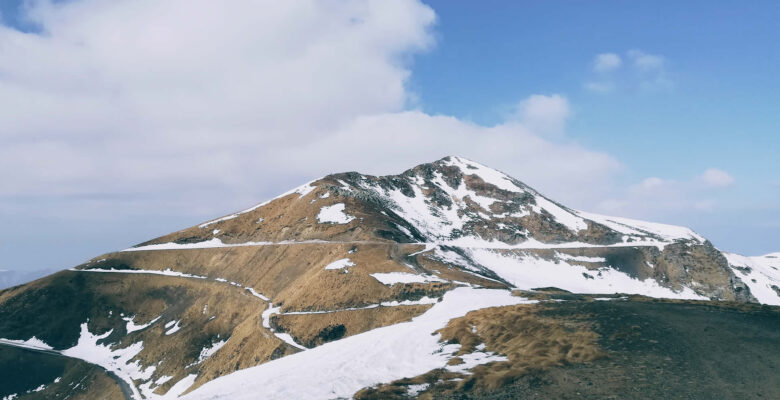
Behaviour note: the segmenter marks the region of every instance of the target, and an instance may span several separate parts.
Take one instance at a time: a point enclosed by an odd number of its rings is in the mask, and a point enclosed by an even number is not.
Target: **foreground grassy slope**
[[[640,398],[661,399],[759,399],[780,398],[780,308],[775,307],[715,302],[676,302],[633,297],[628,300],[596,301],[578,295],[563,295],[570,301],[554,302],[479,310],[453,321],[442,331],[444,340],[462,343],[462,352],[469,353],[477,343],[485,343],[487,350],[508,356],[508,360],[474,368],[472,374],[460,374],[440,369],[418,377],[401,380],[357,393],[356,399],[409,398],[410,386],[429,384],[418,396],[424,399],[630,399]]]

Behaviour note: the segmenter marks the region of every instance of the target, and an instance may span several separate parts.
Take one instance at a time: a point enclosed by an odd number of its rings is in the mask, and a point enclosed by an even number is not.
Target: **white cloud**
[[[653,91],[673,89],[674,83],[669,77],[667,70],[667,62],[664,56],[649,54],[637,49],[631,50],[626,54],[632,61],[634,66],[638,73],[639,85],[641,89]]]
[[[426,49],[433,43],[430,32],[435,16],[432,10],[416,1],[350,1],[325,3],[314,1],[235,1],[222,4],[206,0],[120,0],[116,1],[84,0],[62,3],[36,2],[30,14],[43,29],[43,34],[26,34],[0,26],[0,117],[2,148],[0,154],[0,194],[66,193],[87,188],[112,191],[126,186],[152,188],[153,184],[171,180],[190,181],[195,179],[238,183],[238,175],[251,173],[262,153],[286,144],[306,142],[361,115],[403,110],[410,93],[404,86],[410,72],[404,61],[408,54]],[[26,168],[15,174],[21,162]]]
[[[646,53],[640,50],[631,50],[627,53],[628,57],[632,60],[635,67],[642,71],[656,71],[664,69],[666,62],[664,57],[659,55],[654,55]]]
[[[612,193],[612,197],[598,204],[599,211],[638,216],[651,219],[693,211],[711,212],[718,209],[720,197],[713,198],[713,187],[722,188],[732,185],[735,181],[729,174],[721,170],[711,168],[706,170],[700,175],[684,180],[664,179],[656,177],[646,178],[622,191],[618,190]],[[724,195],[720,191],[718,195]]]
[[[731,175],[724,171],[719,169],[713,168],[709,168],[703,172],[703,173],[700,177],[703,182],[709,186],[714,187],[726,187],[732,185],[735,181]]]
[[[417,0],[288,1],[132,0],[75,0],[67,2],[33,2],[30,14],[43,33],[31,35],[0,26],[0,142],[0,211],[36,213],[45,211],[12,198],[78,198],[84,214],[93,214],[100,206],[132,212],[212,214],[248,205],[309,178],[344,170],[360,170],[379,174],[390,173],[449,154],[462,155],[502,169],[568,202],[595,196],[621,166],[612,157],[568,142],[563,131],[570,112],[567,99],[561,96],[531,96],[519,104],[516,114],[506,122],[488,128],[454,118],[407,110],[415,96],[406,86],[410,56],[432,47],[435,13]]]
[[[597,55],[594,59],[593,63],[593,67],[594,71],[602,73],[612,71],[619,68],[622,64],[622,59],[618,54],[612,53],[603,53]]]
[[[570,115],[570,107],[567,99],[560,95],[533,95],[519,103],[514,114],[510,119],[521,123],[536,133],[544,135],[559,135],[563,133],[566,122]]]
[[[488,128],[446,116],[433,116],[417,111],[398,112],[360,117],[333,135],[326,136],[288,153],[280,153],[279,159],[273,161],[280,165],[286,163],[305,171],[310,168],[307,164],[327,165],[335,171],[354,170],[375,174],[400,173],[405,168],[449,154],[460,155],[502,170],[507,173],[553,194],[562,201],[583,201],[594,196],[609,183],[611,176],[621,169],[621,165],[612,157],[604,153],[589,150],[577,145],[549,141],[522,123],[512,121]]]
[[[646,91],[664,91],[674,88],[674,81],[669,77],[666,58],[660,55],[647,53],[641,50],[634,49],[626,52],[627,68],[621,68],[624,60],[617,53],[604,53],[596,55],[592,64],[594,73],[590,80],[586,81],[583,86],[586,90],[597,93],[604,93],[611,92],[621,88],[636,88]]]

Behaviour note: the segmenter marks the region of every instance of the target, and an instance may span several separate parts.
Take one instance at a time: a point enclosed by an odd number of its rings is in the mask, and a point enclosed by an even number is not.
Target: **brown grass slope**
[[[50,277],[0,293],[0,336],[9,339],[26,339],[35,336],[57,349],[64,349],[74,346],[79,336],[81,324],[88,321],[88,329],[95,334],[113,331],[104,341],[117,348],[123,348],[139,341],[143,342],[144,349],[134,358],[144,366],[157,365],[153,379],[166,375],[175,377],[161,388],[162,392],[178,380],[191,373],[198,373],[200,378],[197,383],[298,351],[274,336],[262,326],[261,314],[268,304],[246,292],[228,284],[220,284],[193,279],[148,275],[64,271]],[[213,357],[199,364],[194,364],[203,348],[229,338],[227,344]],[[146,329],[127,334],[126,323],[122,316],[133,316],[136,324],[147,323],[158,317],[157,321]],[[171,321],[180,321],[181,330],[168,336],[164,325]]]
[[[418,397],[422,399],[689,399],[763,399],[780,397],[780,346],[780,308],[740,303],[718,302],[670,301],[633,296],[629,300],[592,301],[593,297],[564,293],[548,295],[537,293],[539,299],[564,298],[569,300],[481,310],[451,321],[442,331],[442,340],[462,343],[461,353],[468,353],[481,341],[486,348],[508,356],[509,361],[478,366],[466,375],[436,369],[423,375],[360,391],[354,396],[358,399],[409,399],[408,386],[418,384],[430,384]]]

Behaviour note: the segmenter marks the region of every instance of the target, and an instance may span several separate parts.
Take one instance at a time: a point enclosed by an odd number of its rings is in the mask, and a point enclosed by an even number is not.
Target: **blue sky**
[[[780,113],[776,112],[780,101],[780,34],[775,17],[780,11],[778,2],[751,2],[749,7],[743,3],[710,1],[594,2],[539,1],[535,2],[471,2],[429,1],[439,17],[437,46],[428,54],[416,59],[412,77],[413,86],[420,94],[424,111],[461,116],[488,125],[501,120],[501,110],[527,93],[565,93],[575,108],[570,135],[579,141],[621,156],[639,176],[658,174],[681,177],[693,173],[715,161],[747,180],[767,182],[777,178],[776,150],[780,144]],[[595,77],[591,67],[594,55],[607,52],[621,54],[636,48],[666,58],[672,89],[641,91],[631,83],[608,94],[590,92],[582,86]]]
[[[569,135],[580,143],[609,152],[628,167],[621,178],[626,184],[650,175],[683,181],[714,165],[737,178],[734,187],[717,195],[727,204],[716,213],[689,215],[683,212],[666,216],[666,222],[686,223],[696,226],[724,246],[732,245],[746,252],[767,252],[780,245],[780,156],[780,73],[780,33],[775,16],[780,12],[780,3],[765,0],[747,3],[720,1],[571,2],[563,1],[505,2],[428,1],[439,17],[436,46],[430,53],[415,60],[412,86],[421,96],[421,107],[428,112],[455,115],[487,125],[499,122],[505,109],[524,93],[559,93],[567,95],[574,109]],[[594,54],[615,53],[625,59],[625,53],[634,49],[663,57],[671,87],[645,91],[637,87],[636,75],[622,70],[616,75],[617,87],[607,94],[587,90],[584,84],[599,77],[593,70]],[[741,225],[745,217],[755,224],[750,229]]]
[[[0,2],[0,194],[0,223],[11,228],[0,234],[0,269],[60,268],[254,204],[311,179],[344,169],[389,174],[454,152],[503,170],[567,205],[591,211],[690,226],[725,250],[757,255],[780,250],[780,131],[780,30],[775,20],[780,8],[777,2],[688,1],[512,2],[419,1],[330,3],[181,0],[82,0],[29,2],[26,9],[16,0]]]

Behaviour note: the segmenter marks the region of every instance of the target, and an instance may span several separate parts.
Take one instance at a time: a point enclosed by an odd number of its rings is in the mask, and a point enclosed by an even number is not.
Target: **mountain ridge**
[[[398,365],[394,370],[385,364],[371,365],[371,357],[335,390],[327,382],[278,381],[273,397],[298,396],[349,396],[366,387],[399,379],[453,361],[455,348],[430,335],[432,327],[484,307],[531,306],[538,301],[522,296],[536,296],[548,288],[599,297],[603,293],[620,300],[623,293],[661,298],[780,304],[778,261],[772,254],[753,259],[721,252],[706,239],[687,228],[587,213],[564,207],[510,176],[461,157],[448,157],[417,166],[398,175],[372,176],[355,172],[331,174],[252,207],[95,258],[79,266],[0,293],[0,345],[44,346],[63,355],[72,355],[113,372],[133,390],[133,398],[164,398],[189,393],[188,398],[210,398],[231,385],[230,397],[255,374],[309,358],[298,353],[329,354],[339,348],[358,351]],[[415,343],[420,348],[400,359],[367,350],[370,340],[385,335],[388,341]],[[507,362],[496,354],[472,348],[478,364]]]

